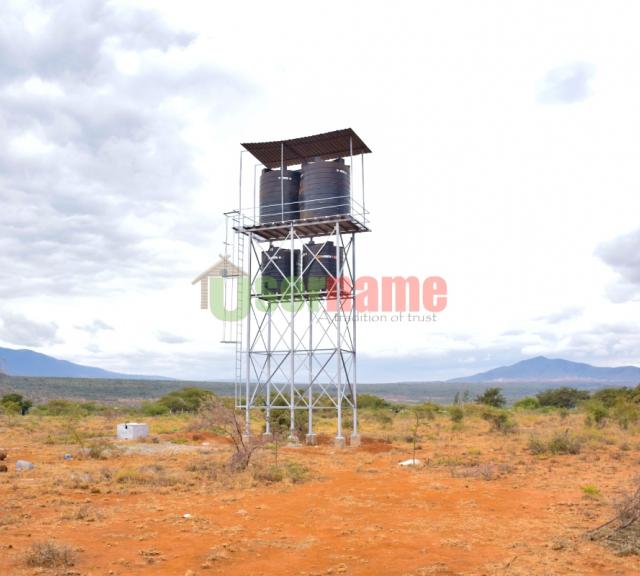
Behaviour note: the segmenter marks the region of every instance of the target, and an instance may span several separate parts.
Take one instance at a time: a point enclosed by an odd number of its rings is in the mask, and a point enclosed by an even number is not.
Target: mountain
[[[580,363],[559,359],[551,359],[543,356],[539,356],[510,365],[498,368],[470,376],[449,380],[449,382],[460,383],[472,383],[477,382],[490,383],[527,382],[568,383],[593,383],[640,384],[640,368],[635,366],[609,367],[599,367],[584,363]]]
[[[99,368],[81,365],[49,356],[26,349],[12,349],[0,347],[0,369],[11,376],[52,377],[83,378],[128,379],[139,379],[168,380],[165,378],[155,376],[133,375],[112,372]]]

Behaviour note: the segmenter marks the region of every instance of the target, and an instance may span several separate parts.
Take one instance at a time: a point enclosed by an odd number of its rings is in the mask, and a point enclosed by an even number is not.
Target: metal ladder
[[[242,341],[243,331],[243,324],[242,311],[245,304],[245,290],[241,288],[240,283],[242,280],[242,276],[238,276],[231,284],[235,289],[237,298],[236,307],[235,330],[235,335],[234,339],[235,343],[235,393],[236,405],[241,404],[241,395],[244,388],[242,385],[243,345]],[[245,241],[244,234],[240,233],[235,233],[236,241],[234,248],[236,253],[236,264],[240,270],[243,270],[245,246]]]

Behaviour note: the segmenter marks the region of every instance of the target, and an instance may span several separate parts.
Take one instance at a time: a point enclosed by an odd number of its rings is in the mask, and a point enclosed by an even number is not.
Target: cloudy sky
[[[232,377],[232,350],[219,343],[222,326],[199,307],[199,291],[190,281],[222,252],[223,212],[235,207],[239,142],[287,138],[353,126],[374,152],[367,160],[367,201],[374,231],[358,240],[359,274],[441,276],[449,282],[449,305],[433,324],[360,324],[361,376],[366,380],[418,380],[460,376],[541,354],[606,365],[640,364],[640,175],[637,158],[640,129],[639,5],[634,1],[325,2],[321,6],[294,2],[244,2],[60,0],[4,1],[0,4],[0,346],[27,348],[116,371],[201,379]]]

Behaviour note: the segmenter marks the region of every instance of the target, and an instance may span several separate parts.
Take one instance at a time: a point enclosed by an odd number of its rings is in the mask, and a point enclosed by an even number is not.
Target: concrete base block
[[[352,434],[350,438],[350,446],[354,448],[359,447],[361,444],[361,436],[358,434]]]
[[[265,442],[269,443],[273,441],[273,433],[269,432],[270,433],[265,432],[262,434],[262,438]]]
[[[334,439],[334,446],[337,448],[345,448],[346,444],[345,437],[343,436],[339,436]]]
[[[305,441],[307,445],[316,445],[317,443],[317,436],[314,432],[310,434],[306,434],[305,439]]]
[[[294,434],[290,434],[287,438],[287,442],[288,446],[299,446],[299,438]]]
[[[245,444],[249,444],[252,442],[253,438],[253,436],[245,433],[246,434],[242,434],[242,439]]]

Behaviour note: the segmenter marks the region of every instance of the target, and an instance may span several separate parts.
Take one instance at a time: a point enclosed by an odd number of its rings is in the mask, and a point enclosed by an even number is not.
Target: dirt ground
[[[402,467],[397,463],[411,457],[412,446],[406,437],[411,421],[377,424],[375,418],[363,417],[365,443],[359,448],[335,449],[329,440],[319,446],[281,449],[280,467],[294,461],[309,472],[276,482],[266,482],[255,470],[271,467],[275,456],[269,448],[257,453],[254,469],[238,474],[225,473],[221,465],[233,450],[226,440],[209,434],[186,433],[187,419],[149,418],[155,442],[114,445],[98,459],[80,455],[78,444],[70,441],[68,427],[61,419],[24,417],[0,424],[0,448],[7,450],[9,473],[0,474],[0,574],[4,576],[42,574],[135,576],[140,575],[323,575],[328,574],[379,575],[625,575],[640,574],[639,556],[620,556],[584,534],[613,516],[615,500],[632,485],[640,463],[640,434],[610,425],[603,429],[586,428],[580,416],[524,414],[518,417],[518,431],[507,435],[489,431],[487,422],[470,416],[457,428],[443,415],[421,427],[418,455],[424,466]],[[527,444],[532,433],[544,437],[561,429],[571,429],[585,440],[579,455],[532,455]],[[31,567],[27,563],[32,544],[49,540],[73,549],[74,566],[51,568]],[[116,421],[94,416],[79,424],[86,438],[113,437]],[[16,459],[30,460],[37,468],[21,472],[15,470]],[[73,461],[62,458],[67,453],[75,455]],[[323,423],[327,433],[332,422]]]

